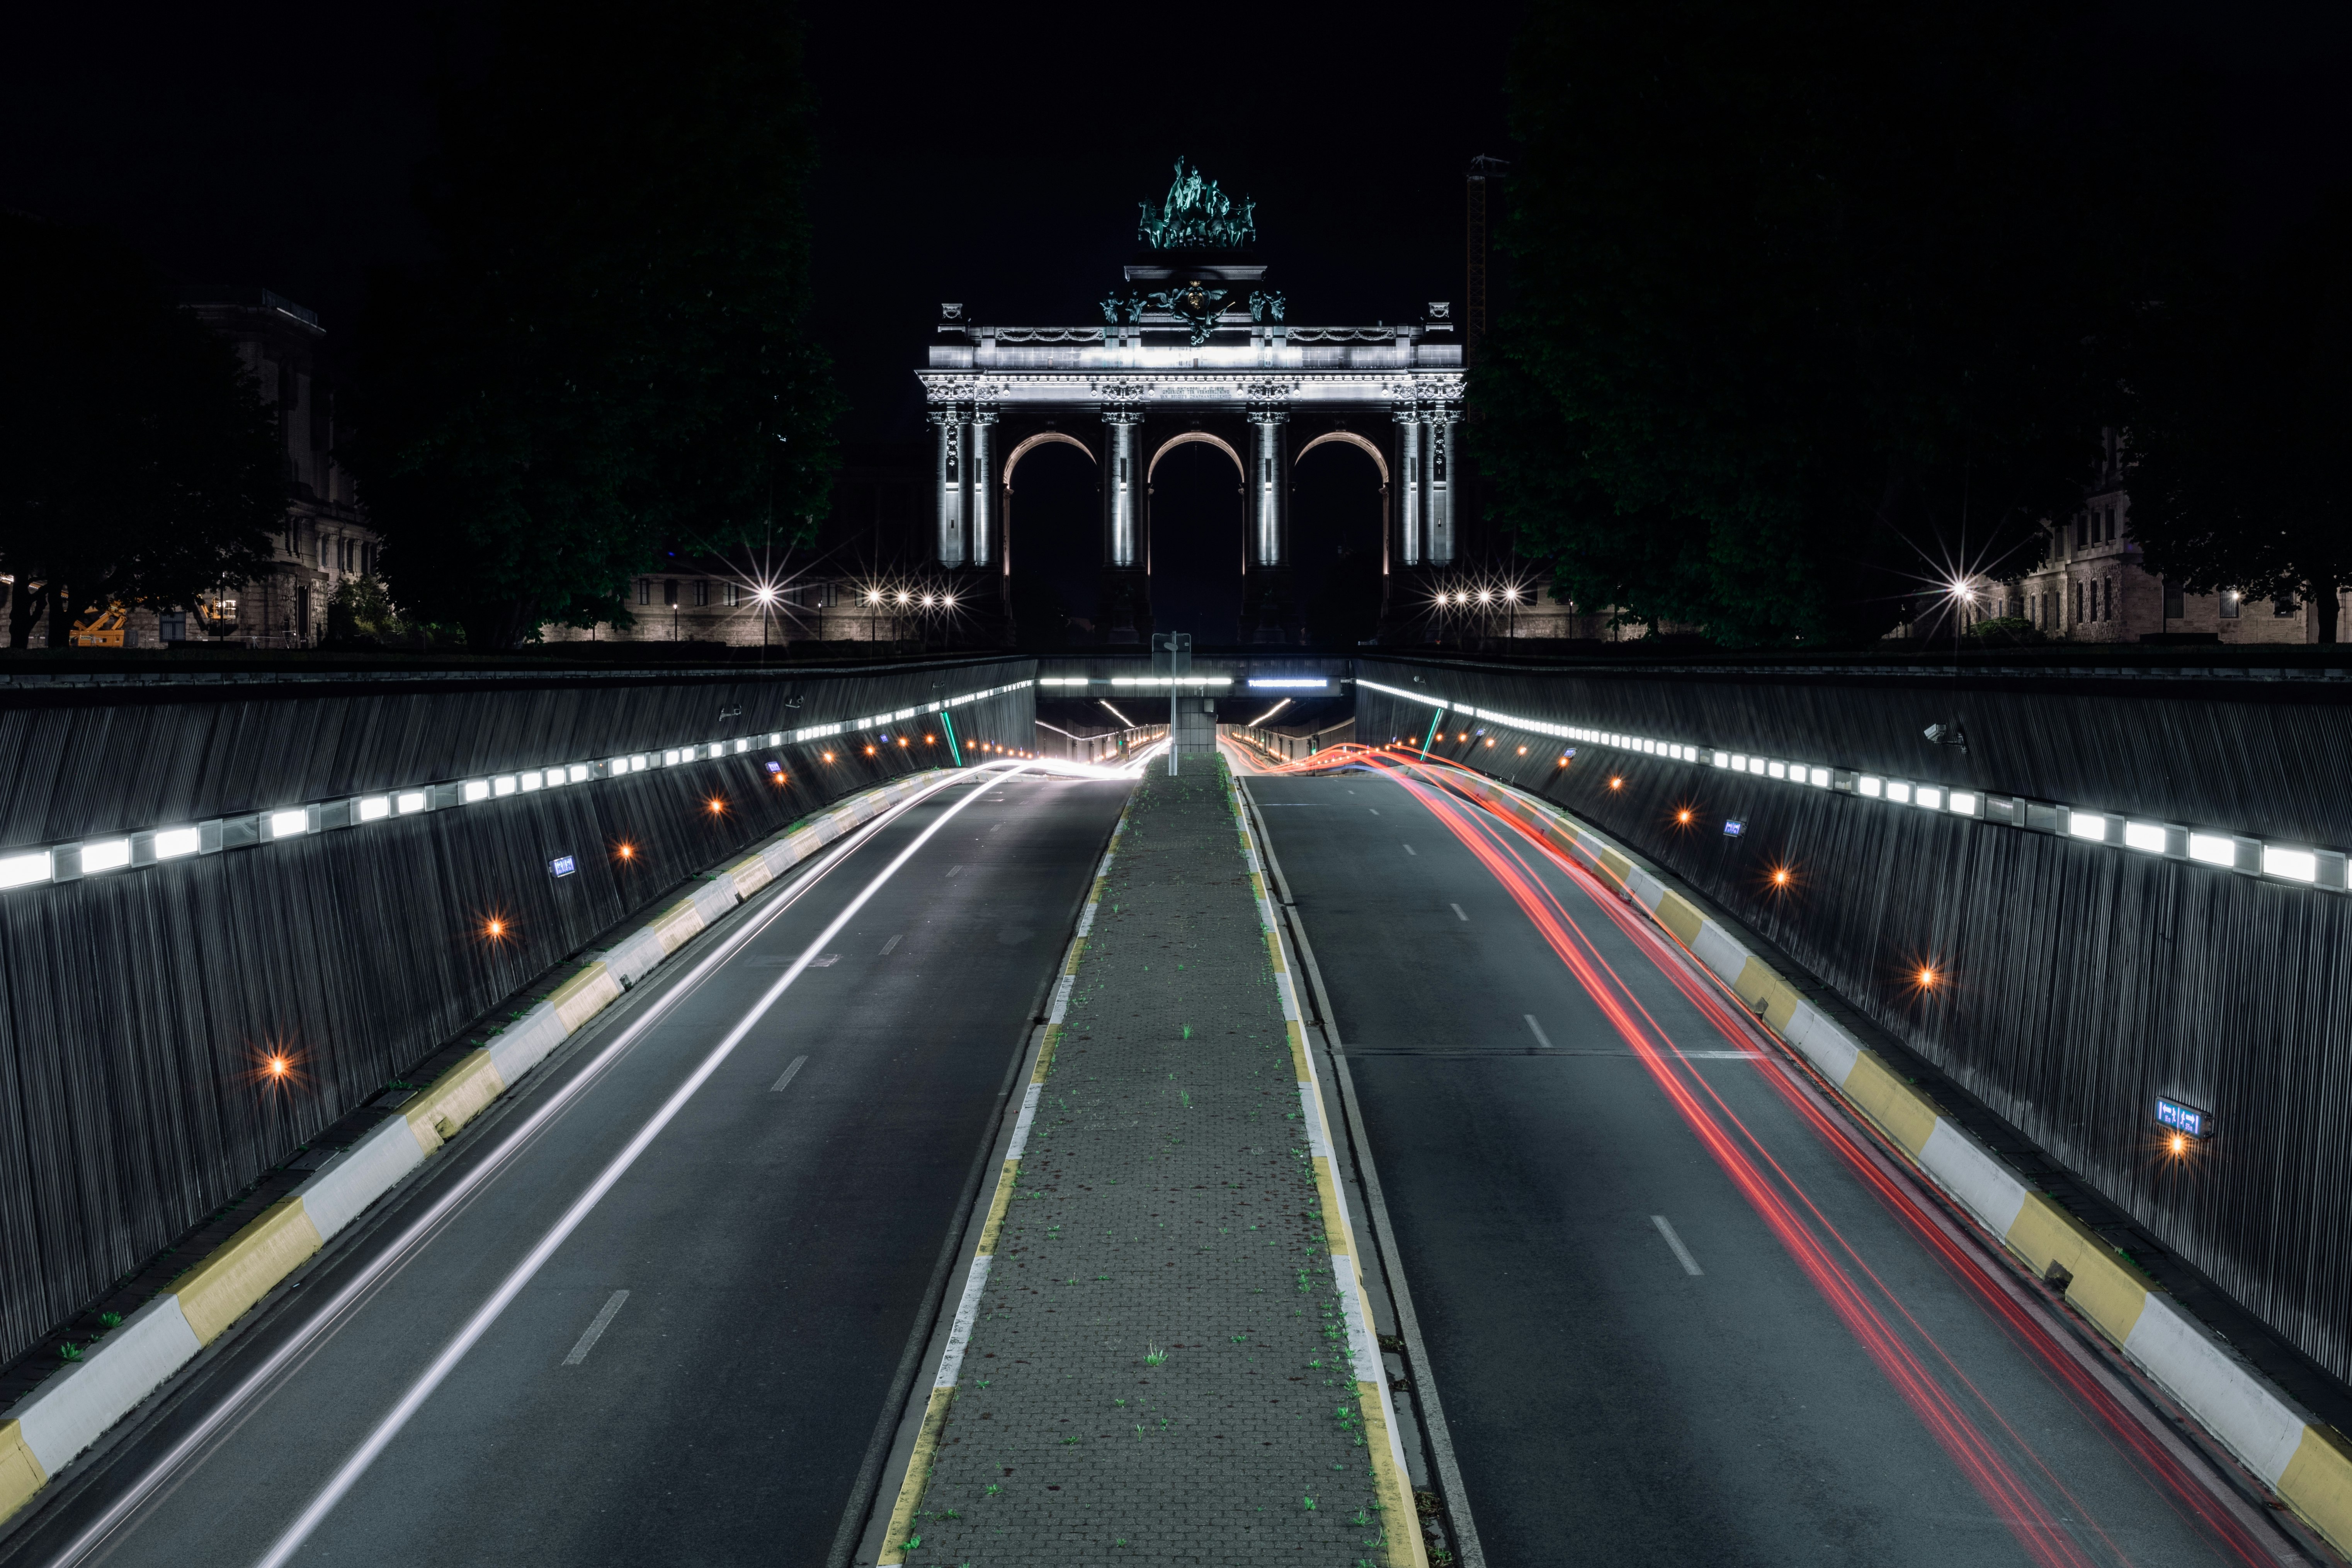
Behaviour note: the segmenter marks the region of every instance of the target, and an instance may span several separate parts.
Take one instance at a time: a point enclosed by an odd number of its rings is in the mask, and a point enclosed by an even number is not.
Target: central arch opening
[[[1318,647],[1345,648],[1373,637],[1378,630],[1384,587],[1382,549],[1386,513],[1385,459],[1370,439],[1340,429],[1306,438],[1295,458],[1291,503],[1292,555],[1297,595],[1309,641]]]
[[[1224,646],[1238,643],[1244,589],[1246,534],[1241,476],[1233,455],[1222,442],[1181,438],[1160,450],[1150,471],[1150,588],[1154,630],[1190,632],[1199,646]]]

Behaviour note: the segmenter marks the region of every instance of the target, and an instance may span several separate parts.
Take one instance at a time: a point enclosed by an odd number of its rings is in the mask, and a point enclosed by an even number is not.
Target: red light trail
[[[1528,859],[1524,846],[1570,878],[1728,1044],[1765,1056],[1751,1025],[1717,989],[1694,974],[1665,939],[1600,882],[1593,869],[1511,818],[1456,805],[1444,782],[1424,782],[1385,754],[1369,751],[1347,759],[1392,773],[1507,891],[1701,1142],[1930,1434],[2036,1563],[2053,1568],[2129,1562],[2122,1548],[1889,1287],[1705,1077],[1692,1066]],[[1958,1239],[1930,1221],[1905,1190],[1787,1074],[1769,1069],[1762,1075],[2014,1341],[2032,1352],[2041,1373],[2084,1412],[2175,1511],[2197,1522],[2224,1553],[2250,1565],[2275,1558],[2149,1430],[2123,1411],[2086,1367],[2060,1349],[2028,1308],[2001,1290]],[[1964,1404],[1965,1395],[2042,1485],[2038,1490]],[[2072,1530],[2053,1513],[2045,1491],[2080,1525]]]

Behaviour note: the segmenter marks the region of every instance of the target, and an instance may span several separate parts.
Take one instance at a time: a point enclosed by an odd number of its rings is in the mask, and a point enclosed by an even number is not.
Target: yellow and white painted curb
[[[1498,781],[1463,773],[1430,770],[1426,776],[1442,782],[1575,857],[1645,910],[1937,1185],[2043,1279],[2062,1285],[2065,1300],[2184,1406],[2201,1426],[2338,1550],[2352,1553],[2352,1443],[2296,1404],[2072,1214],[2035,1189],[1746,946],[1737,931],[1712,919],[1642,867],[1613,841],[1543,800]]]
[[[1423,1542],[1384,1363],[1371,1330],[1372,1318],[1346,1196],[1339,1182],[1334,1150],[1312,1056],[1307,1047],[1297,984],[1285,953],[1261,857],[1238,791],[1228,772],[1226,786],[1282,1008],[1333,1274],[1348,1330],[1349,1352],[1376,1491],[1382,1510],[1387,1568],[1428,1568]]]
[[[974,1257],[970,1266],[908,1466],[890,1513],[876,1568],[901,1564],[954,1398],[963,1358],[978,1320],[995,1251],[1013,1203],[1017,1199],[1021,1162],[1062,1033],[1076,973],[1129,815],[1123,809],[1078,916],[1075,931],[1057,975],[1038,1053],[987,1206]]]
[[[686,942],[775,878],[877,816],[942,782],[940,770],[928,770],[849,797],[710,876],[697,890],[605,952],[403,1105],[401,1109],[254,1219],[94,1345],[82,1361],[47,1380],[0,1417],[0,1520],[14,1514],[52,1478],[518,1080]]]

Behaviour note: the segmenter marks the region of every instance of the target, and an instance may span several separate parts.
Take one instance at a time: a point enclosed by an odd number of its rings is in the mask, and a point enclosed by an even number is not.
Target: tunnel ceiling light
[[[2123,831],[2123,843],[2128,847],[2147,853],[2164,853],[2168,836],[2165,829],[2160,824],[2139,821],[2126,821]]]
[[[2234,866],[2237,858],[2235,839],[2228,836],[2196,833],[2189,835],[2188,852],[2190,858],[2204,863],[2222,867]]]
[[[402,816],[425,811],[428,805],[428,796],[425,791],[406,791],[399,793],[395,798],[396,809]]]
[[[2108,818],[2103,814],[2069,809],[2067,813],[2067,830],[2071,837],[2096,842],[2105,842],[2107,837]]]
[[[297,808],[268,813],[268,823],[270,837],[274,839],[295,837],[307,833],[309,826],[307,810]]]
[[[129,867],[131,859],[131,840],[126,837],[101,840],[87,841],[81,847],[80,864],[85,875]]]
[[[2318,867],[2315,852],[2304,848],[2265,844],[2261,850],[2261,866],[2264,875],[2306,883],[2316,882]]]
[[[380,820],[391,815],[393,808],[392,798],[386,795],[361,798],[357,803],[357,818],[363,823]]]
[[[199,852],[202,846],[202,831],[194,826],[181,826],[158,831],[154,836],[153,853],[158,860],[173,859]]]

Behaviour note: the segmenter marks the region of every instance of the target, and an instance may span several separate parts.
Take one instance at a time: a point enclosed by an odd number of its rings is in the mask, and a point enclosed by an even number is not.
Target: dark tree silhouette
[[[740,0],[690,0],[660,7],[519,0],[483,81],[446,94],[443,154],[429,171],[423,195],[443,252],[436,267],[388,280],[367,330],[352,466],[386,545],[384,563],[395,598],[421,619],[462,623],[473,646],[511,647],[547,623],[626,622],[625,587],[667,540],[705,551],[803,537],[824,505],[835,458],[829,366],[803,332],[810,245],[803,202],[813,154],[799,30],[784,8]]]
[[[23,647],[46,611],[49,647],[61,647],[80,616],[112,604],[177,603],[259,572],[287,503],[286,458],[275,423],[229,344],[177,305],[147,264],[107,237],[13,213],[0,216],[0,568],[11,574],[9,647]]]
[[[2095,362],[2133,295],[2140,193],[2131,161],[2116,161],[2113,104],[2087,102],[2067,10],[2008,0],[1971,7],[1851,0],[1665,0],[1643,6],[1570,0],[1537,11],[1516,52],[1510,89],[1520,148],[1504,233],[1513,301],[1472,374],[1473,443],[1519,547],[1553,563],[1559,595],[1745,644],[1854,640],[1882,634],[1926,575],[1963,563],[2015,574],[2039,560],[2042,518],[2070,513],[2116,403],[2113,378]]]

